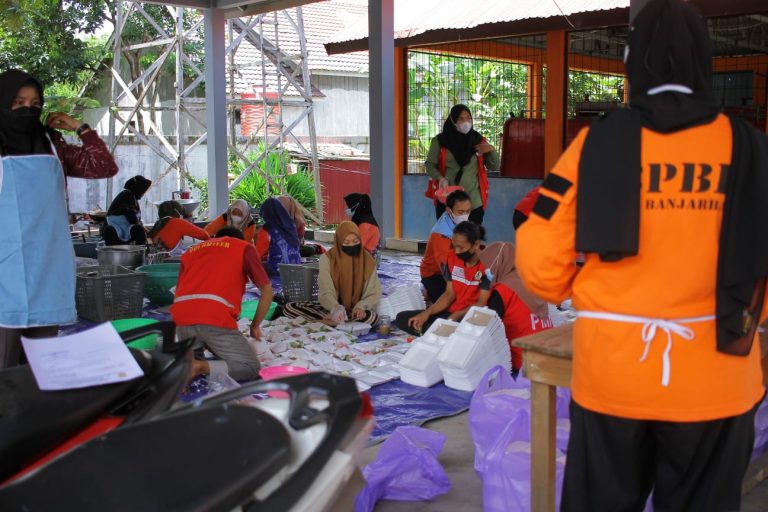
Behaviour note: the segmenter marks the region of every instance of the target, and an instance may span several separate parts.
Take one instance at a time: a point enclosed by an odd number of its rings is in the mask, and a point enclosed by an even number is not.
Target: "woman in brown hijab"
[[[297,302],[287,303],[284,307],[285,315],[289,317],[303,317],[309,320],[323,320],[329,323],[337,324],[354,321],[375,324],[378,318],[375,309],[381,295],[381,287],[376,271],[375,261],[368,252],[362,249],[359,229],[353,222],[345,221],[340,224],[336,230],[334,247],[320,257],[320,270],[318,279],[319,289],[318,302]]]

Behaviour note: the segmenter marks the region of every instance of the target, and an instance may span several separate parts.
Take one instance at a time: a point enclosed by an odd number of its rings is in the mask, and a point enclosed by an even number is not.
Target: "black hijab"
[[[358,226],[362,223],[367,223],[378,226],[378,224],[373,213],[371,200],[368,194],[356,193],[351,193],[344,197],[344,200],[348,208],[354,210],[351,220],[353,222]]]
[[[451,108],[448,118],[445,120],[442,131],[438,136],[438,140],[441,146],[447,148],[452,154],[460,167],[464,167],[475,155],[476,151],[474,146],[481,143],[483,138],[478,132],[472,129],[466,134],[460,133],[456,128],[455,124],[463,111],[471,112],[467,106],[462,104],[457,104]]]
[[[125,182],[124,189],[113,200],[108,209],[108,215],[130,215],[140,212],[140,206],[138,201],[144,195],[151,185],[152,181],[140,175],[136,175]]]
[[[51,154],[50,144],[46,137],[46,127],[40,122],[41,108],[35,107],[25,107],[13,110],[11,108],[18,91],[25,86],[31,86],[37,89],[42,104],[44,98],[42,84],[23,71],[13,69],[0,74],[0,152],[5,155]]]
[[[710,122],[717,116],[720,108],[712,92],[712,48],[706,24],[700,12],[690,4],[677,0],[652,0],[640,11],[633,22],[629,33],[626,63],[626,70],[630,85],[630,107],[641,113],[643,126],[659,132],[666,133]],[[671,91],[648,95],[648,91],[656,87],[670,84],[683,86],[693,90],[690,94]]]
[[[125,182],[124,188],[130,191],[134,196],[137,200],[142,198],[151,185],[152,181],[140,175],[136,175]]]

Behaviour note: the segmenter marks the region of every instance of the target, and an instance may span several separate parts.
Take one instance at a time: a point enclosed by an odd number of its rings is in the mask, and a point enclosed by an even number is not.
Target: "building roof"
[[[630,0],[545,0],[518,0],[514,1],[478,0],[471,2],[464,0],[421,0],[417,3],[410,0],[395,0],[394,30],[396,39],[406,39],[439,30],[453,30],[470,29],[484,25],[533,19],[552,18],[561,18],[580,13],[618,9],[628,9]],[[360,21],[326,41],[329,52],[340,43],[358,42],[367,40],[368,31],[367,20]]]
[[[464,0],[394,0],[394,17],[395,45],[399,47],[446,43],[539,33],[549,30],[568,29],[584,30],[628,24],[630,0],[475,0],[471,2]],[[690,0],[707,16],[721,16],[759,12],[765,10],[765,0]],[[325,46],[329,54],[334,54],[367,49],[367,21],[362,16],[360,21],[327,40]]]
[[[314,73],[368,74],[368,51],[363,51],[334,55],[327,55],[323,43],[340,31],[344,30],[352,23],[367,15],[367,6],[341,0],[332,0],[305,5],[302,9],[303,15],[304,31],[307,42],[309,70]],[[261,88],[262,76],[262,53],[249,42],[244,40],[235,54],[235,64],[238,71],[235,80],[236,92],[241,93]],[[264,37],[277,44],[283,53],[297,60],[300,53],[300,43],[298,34],[286,16],[281,13],[268,13],[263,26]],[[267,87],[274,89],[276,85],[274,66],[266,60]],[[276,38],[274,25],[268,24],[277,17],[277,34]],[[288,13],[295,21],[295,9],[289,9]]]

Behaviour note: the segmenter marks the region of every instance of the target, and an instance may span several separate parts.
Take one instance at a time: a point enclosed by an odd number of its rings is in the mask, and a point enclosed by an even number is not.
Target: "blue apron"
[[[53,155],[8,156],[0,158],[0,327],[14,328],[64,324],[76,321],[75,298],[76,264],[69,230],[65,194],[64,172],[54,150]]]

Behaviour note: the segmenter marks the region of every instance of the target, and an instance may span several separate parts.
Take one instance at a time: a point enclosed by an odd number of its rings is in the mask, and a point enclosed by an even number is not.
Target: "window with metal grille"
[[[544,110],[544,77],[543,58],[545,46],[544,36],[531,36],[523,38],[501,39],[469,43],[459,43],[408,51],[408,173],[423,173],[425,160],[432,138],[440,133],[452,106],[458,104],[466,104],[473,116],[474,129],[483,135],[497,150],[501,150],[505,122],[511,117],[542,119]]]

